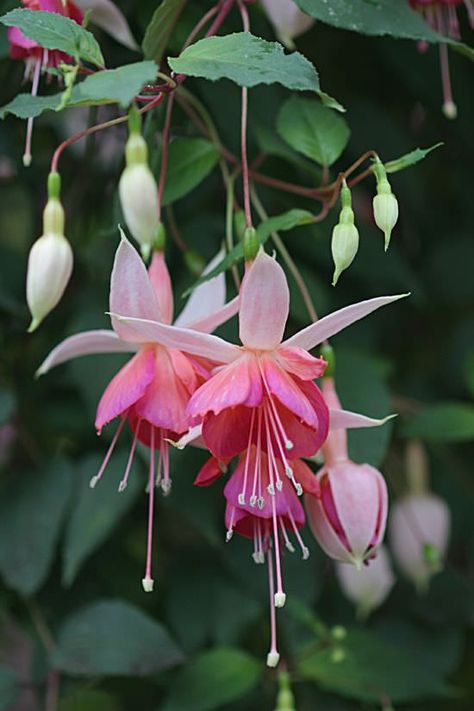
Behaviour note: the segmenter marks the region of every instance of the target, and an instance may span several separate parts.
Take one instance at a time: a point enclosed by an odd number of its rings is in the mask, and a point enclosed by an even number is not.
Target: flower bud
[[[244,258],[246,262],[252,262],[256,257],[259,251],[260,247],[260,241],[256,230],[252,227],[248,227],[244,230],[243,237],[243,246]]]
[[[388,249],[391,233],[398,219],[399,212],[397,199],[393,194],[387,176],[385,168],[381,161],[377,158],[374,164],[374,170],[377,182],[377,194],[373,200],[374,218],[377,226],[384,232],[385,240],[385,251]]]
[[[395,503],[391,514],[389,528],[391,548],[396,561],[401,570],[417,587],[421,591],[426,588],[432,575],[440,570],[446,553],[448,543],[450,527],[450,512],[446,503],[439,497],[429,492],[418,494],[410,494]]]
[[[307,497],[306,503],[310,527],[316,539],[325,552],[334,559],[346,563],[353,563],[359,570],[365,561],[373,556],[384,536],[387,512],[387,490],[384,478],[377,469],[367,464],[360,465],[346,459],[332,462],[318,473],[317,478],[321,488],[321,498]]]
[[[263,7],[281,42],[289,49],[294,49],[294,44],[293,39],[307,30],[314,24],[314,19],[301,11],[297,6],[293,0],[262,0]]]
[[[65,220],[64,211],[59,198],[59,174],[51,173],[48,180],[49,198],[43,213],[43,235],[35,242],[30,251],[28,261],[26,291],[27,301],[32,317],[28,332],[34,331],[45,317],[57,304],[61,298],[72,273],[73,261],[73,255],[71,247],[64,234],[64,224]]]
[[[342,563],[336,563],[336,574],[341,588],[345,596],[357,606],[357,615],[364,620],[369,614],[383,603],[394,585],[395,579],[388,554],[383,545],[378,548],[377,554],[371,559],[359,570],[353,566]]]
[[[147,260],[153,247],[162,248],[163,227],[159,219],[159,213],[158,192],[156,182],[147,162],[147,148],[146,143],[140,133],[133,131],[130,135],[126,145],[126,166],[119,181],[119,193],[122,210],[126,223],[132,235],[140,245],[142,256]]]
[[[278,692],[274,711],[296,711],[295,700],[291,687],[291,680],[287,671],[281,671],[278,676]]]
[[[354,222],[354,213],[351,206],[351,193],[344,180],[341,190],[341,197],[342,209],[340,213],[338,224],[333,228],[331,247],[335,267],[332,284],[335,286],[342,271],[349,267],[357,253],[359,244],[359,234]]]

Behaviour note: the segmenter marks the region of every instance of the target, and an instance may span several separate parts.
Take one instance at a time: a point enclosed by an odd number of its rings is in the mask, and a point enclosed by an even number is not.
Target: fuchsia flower
[[[374,560],[368,566],[364,566],[359,570],[354,566],[336,562],[336,574],[341,588],[346,597],[356,605],[358,617],[364,619],[383,603],[388,596],[395,582],[395,577],[392,570],[390,559],[385,546],[381,545]]]
[[[315,22],[313,18],[301,11],[293,0],[262,0],[263,7],[279,38],[290,50],[294,48],[294,38],[306,32]]]
[[[356,464],[348,458],[346,433],[344,429],[331,432],[323,448],[325,463],[322,469],[318,472],[317,479],[321,489],[321,497],[317,500],[310,498],[306,500],[309,522],[314,535],[325,552],[333,558],[345,563],[353,563],[359,568],[375,556],[384,535],[387,515],[388,501],[387,488],[383,477],[378,470],[367,464]],[[335,408],[339,403],[332,378],[325,378],[323,384],[323,393],[327,402]]]
[[[103,474],[127,418],[134,436],[128,463],[118,491],[125,490],[138,440],[150,447],[149,486],[149,524],[147,566],[143,586],[147,592],[154,586],[151,576],[151,555],[154,483],[159,484],[165,494],[170,489],[168,440],[176,439],[194,423],[185,410],[190,397],[209,374],[209,365],[186,355],[175,347],[169,348],[144,338],[134,329],[122,321],[112,317],[112,330],[89,331],[69,337],[54,349],[40,367],[38,374],[44,374],[54,366],[81,355],[115,352],[132,352],[136,353],[110,382],[103,394],[98,406],[95,425],[100,435],[103,426],[120,416],[120,422],[98,474],[92,478],[90,486],[94,487]],[[173,298],[169,274],[162,253],[155,252],[148,273],[139,255],[126,239],[122,238],[116,254],[111,278],[110,301],[110,312],[125,312],[139,318],[156,319],[172,332],[183,330],[170,325],[173,315]],[[186,325],[189,329],[212,330],[235,314],[238,308],[238,298],[225,305],[225,284],[223,275],[219,275],[196,289],[176,321],[177,326]],[[154,466],[156,449],[160,452],[155,479]],[[212,270],[219,256],[207,267]]]

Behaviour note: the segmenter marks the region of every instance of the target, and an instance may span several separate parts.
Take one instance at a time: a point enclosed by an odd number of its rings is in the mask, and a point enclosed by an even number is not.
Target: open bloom
[[[384,478],[378,470],[367,464],[356,464],[348,458],[346,433],[344,429],[340,429],[330,434],[323,448],[325,463],[317,476],[321,491],[321,498],[317,500],[311,498],[306,501],[309,521],[313,534],[323,549],[330,557],[345,563],[353,563],[360,569],[363,563],[374,557],[384,535],[387,515],[387,489]],[[339,402],[332,378],[325,378],[323,385],[323,393],[329,404],[336,407]]]
[[[99,433],[106,424],[119,416],[120,422],[99,472],[91,481],[91,486],[95,486],[103,474],[127,418],[133,433],[133,441],[128,462],[119,490],[125,489],[133,461],[136,445],[139,440],[150,448],[149,488],[150,503],[147,569],[143,583],[146,590],[152,590],[151,565],[151,550],[155,473],[154,469],[155,451],[160,452],[156,480],[165,494],[170,490],[168,440],[175,439],[193,424],[185,410],[190,396],[208,375],[207,363],[189,357],[179,350],[150,342],[126,324],[112,317],[113,330],[88,331],[68,338],[51,352],[39,369],[39,374],[43,374],[58,364],[82,355],[113,352],[136,352],[108,385],[98,405],[95,425]],[[169,274],[162,253],[155,253],[148,272],[135,249],[123,238],[117,250],[111,278],[110,312],[127,312],[136,316],[157,319],[173,332],[174,326],[170,326],[173,315],[173,299]],[[221,275],[197,288],[176,321],[177,325],[184,324],[191,329],[212,330],[236,313],[238,306],[238,299],[225,305],[225,278]]]
[[[369,565],[363,567],[359,570],[354,566],[336,562],[336,574],[341,588],[346,597],[356,605],[358,616],[364,620],[370,613],[382,604],[389,594],[395,582],[395,578],[386,548],[382,545],[378,549],[376,557],[370,561]]]

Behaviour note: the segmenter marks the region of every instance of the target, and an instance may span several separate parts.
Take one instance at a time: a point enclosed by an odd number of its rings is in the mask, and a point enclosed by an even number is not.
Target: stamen
[[[31,164],[32,156],[31,147],[34,118],[30,117],[27,121],[27,128],[26,133],[25,148],[23,156],[23,164],[26,168]],[[33,97],[37,95],[42,63],[41,59],[38,58],[34,66],[32,87],[31,94]]]
[[[126,419],[126,415],[122,415],[122,417],[108,450],[105,456],[102,464],[97,475],[93,476],[90,481],[90,487],[94,488],[101,478],[106,468],[111,456],[114,449],[119,436],[123,428]]]
[[[248,474],[250,459],[250,455],[252,439],[253,431],[255,416],[255,409],[253,409],[251,418],[247,448],[246,458],[244,468],[244,474],[243,487],[241,492],[238,496],[238,502],[241,506],[245,506],[245,496],[247,484]]]
[[[273,567],[270,548],[267,554],[267,562],[269,586],[270,606],[271,641],[270,650],[267,656],[267,666],[275,668],[278,664],[280,656],[277,650],[276,610],[273,603],[274,599],[274,590]]]
[[[265,429],[267,441],[267,450],[268,458],[269,462],[272,461],[273,465],[273,471],[275,475],[276,482],[276,486],[279,492],[282,490],[282,483],[280,477],[271,439],[270,434],[270,415],[265,407],[264,413],[265,425]],[[267,488],[270,494],[273,496],[275,495],[275,489],[273,481],[271,479],[270,484]],[[270,471],[270,465],[269,467],[269,473]]]
[[[294,533],[297,539],[300,546],[302,552],[302,556],[303,560],[307,560],[310,554],[309,549],[305,545],[294,520],[292,513],[289,510],[289,516]]]
[[[154,581],[151,574],[152,570],[152,556],[153,534],[154,495],[154,483],[155,445],[155,431],[153,427],[151,430],[150,452],[149,475],[149,491],[148,524],[147,547],[147,556],[145,576],[142,580],[142,584],[145,592],[152,592],[153,590]]]
[[[133,461],[136,449],[138,438],[139,431],[142,420],[139,419],[135,432],[126,468],[125,473],[122,479],[119,484],[118,490],[120,494],[126,489],[129,475]]]
[[[233,530],[235,514],[235,507],[232,507],[231,518],[230,517],[229,527],[226,533],[226,543],[230,542],[233,536]]]
[[[169,448],[168,443],[164,440],[162,431],[160,431],[161,440],[160,455],[162,457],[163,465],[163,478],[161,482],[161,487],[163,495],[166,496],[170,494],[172,483],[170,476],[169,465]]]
[[[260,500],[264,501],[261,496],[261,473],[260,469],[261,465],[261,438],[262,412],[260,407],[258,410],[257,439],[255,463],[253,478],[252,494],[250,500],[250,505],[254,506],[257,501],[256,491],[258,487],[259,499],[258,497],[259,504],[259,508],[263,508],[263,502],[261,507],[260,504]]]
[[[279,516],[279,521],[282,534],[284,540],[285,546],[290,553],[294,553],[295,551],[294,547],[289,539],[283,519]]]
[[[276,512],[275,495],[271,497],[272,508],[273,538],[275,550],[275,559],[276,575],[277,591],[275,595],[274,603],[276,607],[283,607],[287,598],[283,591],[282,584],[281,566],[278,529],[278,521]],[[274,466],[276,469],[276,464],[273,452],[270,446],[268,454],[268,467],[271,486],[273,486],[274,474]]]
[[[260,527],[260,521],[254,519],[254,551],[252,555],[253,560],[256,564],[260,564],[264,563],[264,554],[262,548],[262,541]]]
[[[250,502],[249,502],[251,507],[255,507],[257,503],[257,497],[256,495],[252,495],[250,498]]]
[[[261,364],[259,360],[259,366],[262,379],[267,394],[267,398],[273,413],[275,423],[280,431],[282,437],[284,441],[285,447],[288,451],[289,450],[293,449],[294,444],[291,440],[287,435],[284,427],[279,416],[276,406],[273,400],[273,397],[268,385],[268,384]]]
[[[444,100],[442,110],[447,119],[455,119],[457,116],[457,106],[453,100],[449,67],[448,49],[446,44],[439,44],[440,61],[441,69],[441,74]]]

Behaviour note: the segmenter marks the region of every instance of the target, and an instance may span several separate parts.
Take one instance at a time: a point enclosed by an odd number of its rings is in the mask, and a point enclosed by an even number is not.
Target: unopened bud
[[[354,222],[354,213],[351,206],[351,193],[344,180],[341,190],[341,199],[342,209],[339,216],[339,223],[333,228],[331,247],[335,267],[332,284],[335,286],[341,273],[350,266],[357,253],[359,244],[359,234]]]
[[[27,301],[32,317],[28,332],[34,331],[45,317],[60,301],[71,275],[73,264],[73,255],[71,247],[64,234],[65,217],[63,208],[59,199],[59,175],[52,172],[48,181],[48,191],[50,196],[43,213],[43,234],[33,245],[30,251],[28,261],[26,292]]]
[[[296,711],[295,704],[295,699],[291,687],[291,680],[287,671],[283,671],[278,674],[278,686],[279,688],[276,701],[276,705],[274,711]]]
[[[336,564],[336,573],[341,588],[346,597],[356,605],[359,618],[365,618],[385,600],[394,584],[395,580],[388,555],[384,547],[380,546],[375,557],[369,561],[359,570],[354,566],[343,563]]]
[[[336,365],[336,360],[334,350],[330,344],[326,344],[321,347],[320,354],[322,358],[326,361],[327,365],[324,373],[324,377],[329,378],[334,376]]]
[[[391,233],[398,219],[399,211],[397,199],[393,194],[387,176],[385,168],[379,158],[376,158],[374,165],[374,170],[377,182],[377,194],[373,200],[374,218],[377,226],[384,232],[385,240],[385,251],[388,249]]]
[[[246,262],[252,262],[256,257],[260,248],[260,242],[258,237],[257,232],[254,227],[248,227],[244,230],[243,239],[243,244],[244,258]]]
[[[268,18],[274,27],[280,41],[289,49],[294,49],[294,38],[308,30],[314,24],[314,19],[300,10],[293,0],[263,0],[263,6]]]

